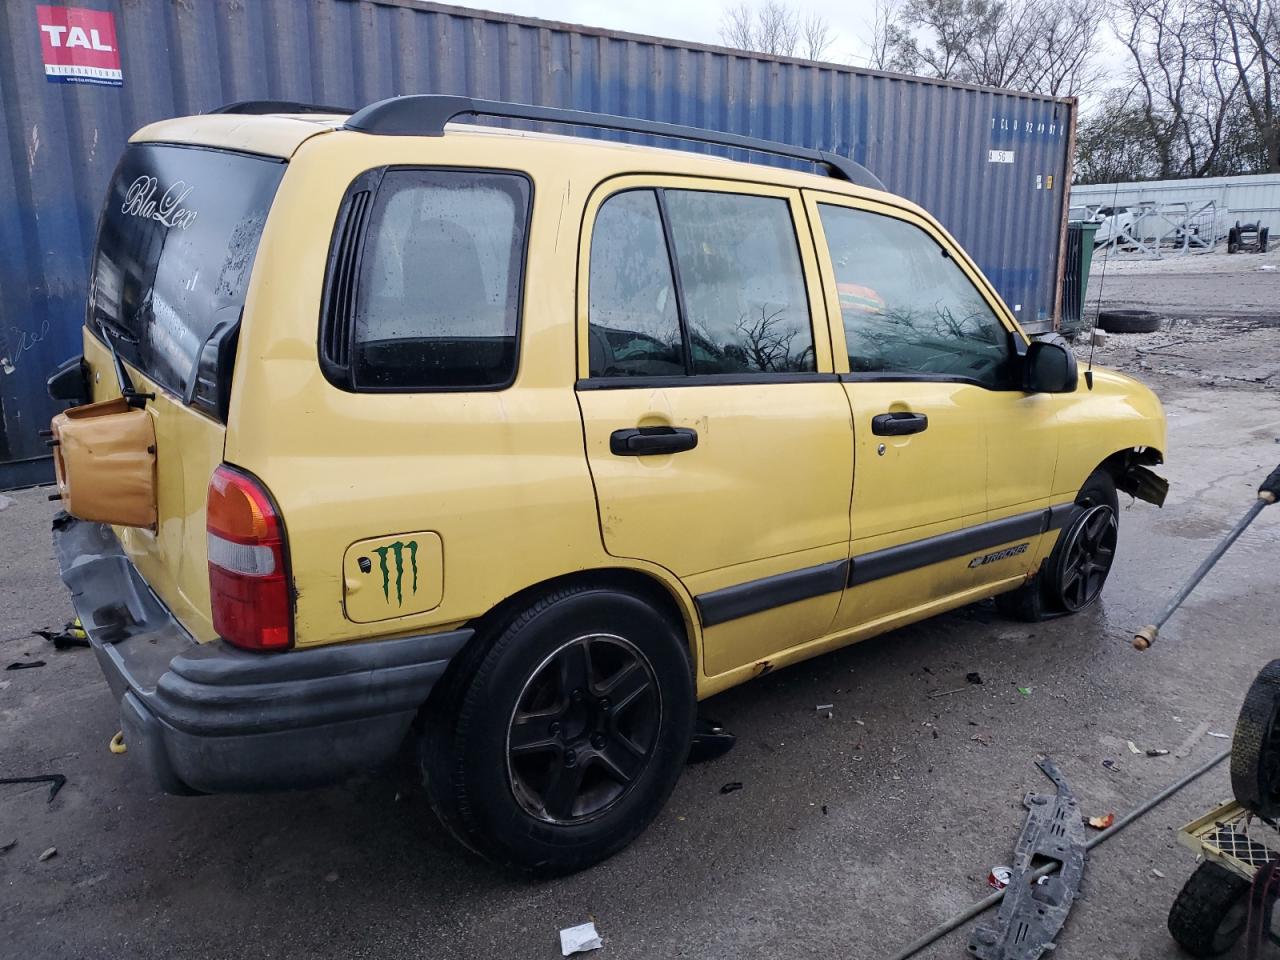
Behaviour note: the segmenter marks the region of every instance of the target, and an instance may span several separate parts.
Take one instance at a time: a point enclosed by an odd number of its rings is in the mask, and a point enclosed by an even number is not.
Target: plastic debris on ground
[[[1156,878],[1164,879],[1166,875],[1160,870],[1156,868],[1152,868],[1152,873]]]
[[[0,845],[0,855],[7,853],[17,845],[18,839],[14,839]]]
[[[1102,760],[1102,765],[1107,769],[1113,771],[1118,771],[1119,767],[1118,763],[1114,759],[1109,758]]]
[[[604,945],[593,921],[576,926],[563,929],[559,932],[562,956],[567,957],[576,953],[587,952],[599,949]]]
[[[1220,732],[1208,731],[1207,734],[1208,736],[1220,739],[1228,739],[1232,736],[1229,734]]]
[[[1033,688],[1029,687],[1018,687],[1018,692],[1025,697],[1030,697],[1032,693]]]
[[[38,862],[44,862],[57,855],[57,851],[56,847],[49,847],[37,857]]]
[[[1115,818],[1114,813],[1108,813],[1102,816],[1088,817],[1087,824],[1094,829],[1105,830],[1113,825]]]
[[[79,619],[68,621],[62,632],[42,630],[33,630],[33,634],[53,643],[56,650],[64,650],[79,647],[89,648],[90,644]]]
[[[987,884],[997,890],[1004,889],[1008,884],[1012,878],[1012,868],[1005,865],[995,865],[990,870],[987,879]]]
[[[1145,752],[1148,757],[1156,757],[1167,756],[1171,752],[1167,749],[1157,748],[1148,748]]]
[[[725,784],[721,787],[719,792],[722,794],[728,794],[743,789],[743,782],[730,782]]]
[[[983,684],[983,680],[980,674],[977,671],[973,672],[967,673],[965,678],[970,684],[979,685]]]
[[[1131,754],[1140,755],[1144,752],[1131,740],[1127,740],[1127,746]]]
[[[45,661],[41,660],[35,660],[31,661],[16,661],[9,664],[5,669],[8,671],[12,671],[42,667],[46,665]]]

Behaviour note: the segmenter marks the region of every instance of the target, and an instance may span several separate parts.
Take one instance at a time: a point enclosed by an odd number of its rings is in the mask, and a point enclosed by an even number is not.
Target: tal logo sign
[[[122,85],[122,71],[113,13],[78,7],[61,7],[42,5],[36,7],[45,72],[48,82],[94,84],[116,86]]]

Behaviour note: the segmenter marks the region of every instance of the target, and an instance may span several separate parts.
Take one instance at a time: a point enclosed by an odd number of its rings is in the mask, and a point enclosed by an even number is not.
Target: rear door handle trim
[[[610,452],[618,456],[648,456],[672,454],[694,449],[698,442],[697,432],[690,428],[682,428],[663,426],[616,429],[610,436]]]

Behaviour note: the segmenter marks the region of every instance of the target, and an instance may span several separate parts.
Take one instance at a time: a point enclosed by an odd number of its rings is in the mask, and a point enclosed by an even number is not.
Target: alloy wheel
[[[1064,606],[1070,612],[1075,612],[1095,601],[1102,589],[1113,562],[1118,536],[1118,527],[1114,511],[1109,504],[1098,504],[1085,509],[1067,531],[1060,564],[1059,595]]]
[[[626,797],[649,764],[661,724],[662,696],[651,664],[639,649],[621,636],[601,633],[573,638],[554,651],[535,669],[519,695],[508,726],[507,759],[510,784],[516,800],[527,813],[541,820],[559,824],[581,823],[599,816]]]

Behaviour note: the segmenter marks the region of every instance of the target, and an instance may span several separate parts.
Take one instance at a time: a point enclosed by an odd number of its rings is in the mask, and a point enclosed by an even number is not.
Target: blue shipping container
[[[836,151],[868,166],[892,190],[930,209],[969,250],[1025,325],[1042,330],[1053,326],[1058,307],[1075,102],[646,37],[408,0],[6,0],[0,7],[0,403],[0,489],[51,478],[47,449],[37,435],[59,407],[45,394],[44,379],[56,364],[79,350],[89,259],[101,197],[129,133],[156,119],[201,112],[233,100],[271,98],[357,106],[397,94],[439,92],[590,110],[700,126]]]

